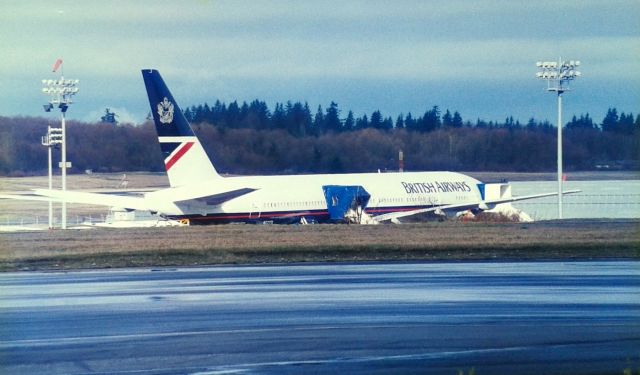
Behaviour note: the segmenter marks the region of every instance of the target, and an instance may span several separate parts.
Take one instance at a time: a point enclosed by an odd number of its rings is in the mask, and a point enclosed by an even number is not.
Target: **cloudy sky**
[[[582,77],[573,84],[575,90],[565,95],[564,105],[566,116],[588,112],[599,122],[609,106],[637,114],[640,110],[640,3],[636,0],[528,1],[507,0],[363,1],[193,0],[177,1],[2,1],[0,16],[0,115],[44,116],[41,105],[47,101],[41,91],[41,78],[57,78],[50,68],[58,57],[63,58],[65,78],[80,78],[80,92],[68,114],[72,118],[96,122],[107,106],[115,110],[124,120],[139,122],[150,112],[140,72],[141,68],[158,68],[182,107],[206,102],[263,99],[273,108],[274,102],[307,101],[313,110],[336,100],[345,117],[349,108],[358,116],[379,109],[387,117],[409,112],[419,116],[433,105],[460,111],[464,119],[502,120],[510,114],[524,122],[531,117],[555,121],[555,95],[545,92],[546,84],[535,79],[536,60],[579,59],[582,63]]]

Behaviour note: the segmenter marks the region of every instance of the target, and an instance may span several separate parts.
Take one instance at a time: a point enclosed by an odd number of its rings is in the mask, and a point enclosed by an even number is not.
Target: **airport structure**
[[[562,150],[562,94],[566,91],[570,90],[569,86],[570,82],[582,74],[576,69],[580,65],[580,61],[573,61],[575,60],[564,61],[560,58],[558,62],[553,61],[539,62],[535,65],[541,70],[537,72],[536,77],[547,81],[547,91],[557,93],[558,107],[557,132],[557,169],[558,191],[558,218],[563,219],[562,204],[563,169]]]
[[[62,188],[63,194],[66,190],[66,169],[71,166],[66,159],[66,137],[65,114],[72,102],[72,96],[78,93],[79,90],[77,86],[78,80],[65,79],[62,69],[60,79],[43,79],[42,82],[43,85],[42,92],[50,96],[49,102],[44,105],[44,110],[49,113],[55,106],[60,109],[61,115],[61,126],[59,143],[61,144],[61,161],[60,165],[62,178]],[[67,223],[66,200],[62,200],[61,225],[62,230],[67,228]],[[54,74],[62,65],[62,60],[58,59],[53,67]],[[50,226],[53,224],[50,221]]]

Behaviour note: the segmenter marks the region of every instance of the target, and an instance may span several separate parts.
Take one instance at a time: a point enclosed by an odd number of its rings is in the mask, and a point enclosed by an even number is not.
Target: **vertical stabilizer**
[[[142,73],[150,104],[154,122],[170,184],[173,187],[193,184],[220,177],[214,167],[174,98],[157,70],[145,69]]]

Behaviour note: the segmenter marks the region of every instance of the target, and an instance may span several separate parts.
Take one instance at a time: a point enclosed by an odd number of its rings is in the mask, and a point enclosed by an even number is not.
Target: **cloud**
[[[355,82],[377,87],[379,83],[428,87],[478,85],[507,87],[515,82],[535,82],[535,61],[561,57],[583,60],[583,82],[610,81],[615,88],[614,102],[639,91],[640,80],[637,57],[640,53],[640,35],[636,18],[640,4],[634,1],[614,0],[603,6],[600,1],[590,0],[578,2],[489,0],[480,2],[464,0],[438,1],[328,1],[307,2],[276,0],[235,1],[152,1],[80,2],[65,0],[52,5],[45,1],[14,2],[0,13],[0,46],[4,53],[0,71],[0,88],[14,88],[13,95],[0,104],[0,115],[34,107],[39,97],[40,79],[51,76],[50,67],[58,56],[64,59],[65,77],[81,79],[78,103],[102,112],[106,102],[114,108],[147,108],[138,70],[157,67],[176,88],[195,100],[216,95],[227,98],[237,96],[253,98],[265,95],[314,97],[316,88],[352,94],[344,99],[357,104],[384,99],[362,90],[339,90],[343,82]],[[413,100],[397,89],[392,100],[399,103]],[[456,90],[463,103],[475,101],[462,90]]]

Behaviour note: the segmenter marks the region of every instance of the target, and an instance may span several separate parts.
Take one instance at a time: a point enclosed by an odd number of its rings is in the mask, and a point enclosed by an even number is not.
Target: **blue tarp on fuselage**
[[[330,217],[331,220],[343,220],[347,212],[350,208],[354,208],[358,206],[365,208],[370,198],[370,194],[361,186],[329,185],[322,186]]]

